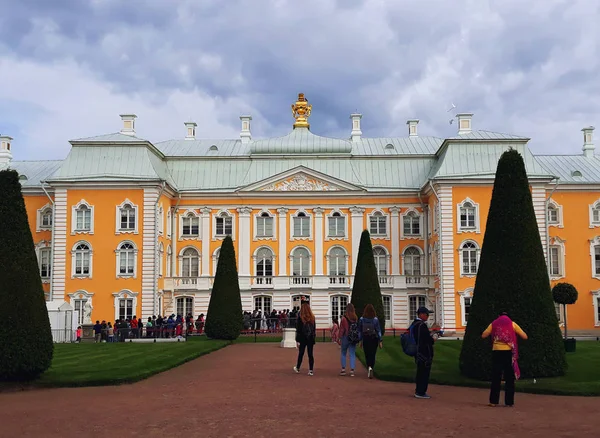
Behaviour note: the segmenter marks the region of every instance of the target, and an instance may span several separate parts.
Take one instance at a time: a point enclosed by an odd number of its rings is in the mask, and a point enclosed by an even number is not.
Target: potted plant
[[[578,292],[572,284],[562,282],[555,285],[552,290],[553,298],[555,302],[563,306],[564,324],[564,336],[565,348],[567,352],[575,352],[576,348],[576,341],[574,338],[568,339],[567,330],[567,319],[566,306],[573,304],[578,300]]]

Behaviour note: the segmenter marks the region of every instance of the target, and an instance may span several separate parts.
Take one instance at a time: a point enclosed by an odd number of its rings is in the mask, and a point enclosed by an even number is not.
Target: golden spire
[[[299,127],[304,128],[309,128],[310,126],[307,120],[311,113],[312,107],[305,98],[303,93],[299,93],[297,102],[291,105],[293,117],[295,118],[295,122],[293,126],[295,128]]]

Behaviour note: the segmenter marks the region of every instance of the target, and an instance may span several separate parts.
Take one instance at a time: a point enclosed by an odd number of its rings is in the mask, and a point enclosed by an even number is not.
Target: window
[[[475,224],[476,216],[475,207],[469,202],[465,202],[460,209],[460,229],[475,229]]]
[[[264,314],[268,314],[271,312],[272,306],[272,300],[270,296],[258,296],[254,297],[254,309],[257,310],[261,311],[264,316]]]
[[[296,217],[293,218],[293,237],[310,237],[310,218],[303,212],[299,212]]]
[[[404,263],[404,275],[407,276],[416,277],[421,276],[421,253],[418,248],[412,246],[406,248],[403,255]]]
[[[194,248],[188,248],[183,250],[181,257],[181,271],[182,277],[199,277],[199,255],[198,251]]]
[[[41,228],[43,228],[47,229],[52,227],[52,209],[50,208],[46,208],[48,209],[43,210],[41,214]]]
[[[256,254],[256,276],[261,277],[273,277],[273,252],[268,248],[260,248]],[[266,284],[271,284],[271,279],[269,278],[264,280]],[[257,281],[258,284],[263,284],[259,281]]]
[[[478,247],[474,242],[468,241],[463,243],[460,250],[461,266],[461,275],[476,275],[477,271],[478,261]]]
[[[136,310],[138,301],[137,296],[140,294],[137,292],[133,292],[129,290],[123,290],[118,293],[113,293],[114,299],[115,319],[130,319],[136,315]]]
[[[135,272],[135,262],[136,250],[133,244],[129,242],[124,242],[119,246],[118,251],[119,270],[118,273],[119,276],[133,276]]]
[[[467,325],[470,312],[470,308],[472,301],[473,288],[469,288],[464,291],[458,292],[460,296],[461,315],[462,321],[462,327]]]
[[[409,299],[409,317],[410,321],[414,321],[417,317],[417,311],[420,307],[424,307],[426,304],[426,297],[424,296],[416,295],[414,296],[410,296]]]
[[[129,298],[122,298],[118,300],[118,319],[125,320],[129,320],[133,318],[133,299]]]
[[[273,237],[273,218],[267,212],[263,212],[257,219],[257,229],[256,233],[257,237]]]
[[[41,248],[39,251],[39,259],[40,275],[42,279],[49,279],[51,276],[51,248]]]
[[[158,211],[158,231],[161,236],[164,232],[164,220],[165,222],[164,211],[163,206],[161,205]]]
[[[403,217],[403,232],[404,236],[418,236],[421,234],[420,227],[420,218],[418,214],[414,211],[410,211],[405,215]]]
[[[386,321],[386,326],[390,327],[392,326],[391,322],[392,318],[392,297],[388,295],[383,295],[382,297],[383,301],[383,305],[385,321]]]
[[[594,304],[595,322],[595,326],[600,326],[600,297],[596,291],[594,294]]]
[[[302,304],[305,302],[310,304],[310,296],[308,295],[296,295],[292,296],[292,309],[298,311],[300,310]]]
[[[163,276],[164,254],[164,244],[161,242],[159,246],[158,256],[159,270],[159,276]]]
[[[217,248],[214,253],[213,256],[213,270],[214,274],[212,275],[216,275],[219,260],[220,252],[220,248]]]
[[[388,276],[388,260],[387,253],[384,248],[378,246],[373,248],[373,254],[376,268],[379,276]],[[380,281],[381,283],[381,278]]]
[[[562,305],[558,304],[559,303],[554,303],[557,318],[560,324],[561,321],[562,323],[562,312]]]
[[[592,226],[600,226],[600,201],[599,201],[594,204],[590,206],[590,222]]]
[[[345,237],[345,218],[338,212],[334,212],[328,219],[328,237]]]
[[[88,300],[86,299],[75,299],[73,302],[73,306],[75,311],[78,312],[77,324],[80,325],[84,324],[85,320],[85,306]]]
[[[177,315],[185,318],[188,314],[194,315],[194,301],[192,297],[178,297],[176,300],[176,307]]]
[[[119,223],[119,231],[134,231],[136,228],[136,209],[131,205],[133,204],[125,203],[119,210],[119,214],[120,218]]]
[[[171,277],[172,267],[172,259],[173,261],[172,254],[172,248],[170,244],[167,248],[166,268],[166,277]]]
[[[182,219],[182,235],[188,237],[192,236],[194,237],[199,235],[199,217],[195,216],[194,213],[187,213]]]
[[[74,252],[74,275],[82,277],[86,276],[90,276],[91,272],[91,253],[90,246],[86,243],[77,243]]]
[[[232,217],[227,214],[228,213],[223,212],[223,213],[216,217],[216,221],[215,232],[217,236],[228,236],[232,235],[232,230],[233,226]]]
[[[91,231],[91,223],[92,213],[90,208],[85,205],[81,205],[76,212],[76,226],[75,231]]]
[[[172,213],[170,208],[167,213],[167,237],[169,237],[170,238],[172,234]]]
[[[293,250],[292,255],[292,274],[293,278],[292,280],[293,284],[309,284],[310,266],[310,254],[307,249],[302,247],[298,247]]]
[[[596,245],[595,247],[594,245],[594,275],[596,276],[600,276],[600,245]]]
[[[341,318],[344,314],[346,307],[348,303],[348,296],[344,295],[335,295],[331,297],[331,316],[332,320],[337,320],[339,324]]]
[[[548,207],[548,223],[551,224],[558,224],[559,220],[558,210],[555,206],[550,204]]]
[[[549,258],[550,275],[554,277],[561,276],[561,247],[557,245],[550,245]]]
[[[341,283],[345,283],[347,279],[343,278],[335,278],[338,277],[342,277],[346,275],[346,252],[343,248],[339,247],[335,247],[330,250],[328,257],[329,261],[329,269],[330,283],[340,282]]]
[[[464,314],[465,322],[468,322],[468,317],[469,317],[471,302],[472,298],[470,297],[465,297],[463,298],[464,304]]]
[[[382,212],[376,211],[370,216],[369,221],[369,226],[370,234],[376,236],[383,236],[387,235],[387,218]]]

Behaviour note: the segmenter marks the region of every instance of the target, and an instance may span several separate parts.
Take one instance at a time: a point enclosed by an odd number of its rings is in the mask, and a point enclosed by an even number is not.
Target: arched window
[[[181,269],[182,277],[199,277],[199,255],[198,251],[194,248],[188,248],[183,251],[181,258]]]
[[[166,270],[166,275],[167,277],[171,277],[172,269],[172,259],[173,261],[172,254],[172,248],[170,244],[167,248]]]
[[[457,219],[457,226],[458,232],[479,232],[479,205],[467,197],[462,203],[458,204]]]
[[[292,280],[293,284],[309,284],[310,278],[309,279],[310,271],[310,253],[306,248],[302,247],[298,247],[293,250],[292,255],[292,274],[293,278]]]
[[[272,284],[273,268],[273,252],[268,248],[263,247],[258,250],[256,254],[256,277],[268,277],[266,278],[257,278],[257,284]]]
[[[92,215],[91,208],[84,204],[78,207],[76,211],[76,231],[91,231],[91,221]]]
[[[52,208],[47,208],[41,212],[41,228],[43,228],[48,229],[52,227]]]
[[[159,259],[159,276],[163,276],[164,256],[164,244],[161,242],[159,245],[159,255],[158,253]]]
[[[135,274],[136,260],[136,250],[134,246],[131,242],[125,242],[120,244],[117,251],[118,253],[118,264],[119,262],[118,275],[121,276],[132,276]]]
[[[557,224],[559,221],[559,214],[558,208],[552,204],[549,204],[547,214],[548,212],[548,223],[551,224]]]
[[[192,212],[186,214],[182,219],[182,235],[185,236],[191,237],[199,235],[199,218]]]
[[[413,211],[409,211],[403,218],[403,232],[404,236],[418,236],[421,234],[420,229],[420,218],[418,214]]]
[[[126,203],[121,206],[119,213],[120,215],[120,225],[119,229],[122,231],[128,231],[135,230],[136,216],[136,212],[131,203]]]
[[[387,218],[381,211],[376,211],[370,216],[369,220],[370,230],[370,234],[376,236],[385,236],[387,233]]]
[[[403,257],[404,261],[404,276],[410,276],[417,277],[421,275],[421,253],[418,248],[412,246],[405,249]]]
[[[476,275],[477,271],[478,261],[478,251],[479,249],[476,243],[471,241],[467,241],[462,244],[460,249],[461,261],[461,275]]]
[[[600,201],[597,201],[597,202],[590,206],[590,224],[593,226],[600,226]]]
[[[379,276],[388,276],[388,262],[387,253],[384,248],[378,246],[373,248],[373,254],[376,268]]]
[[[73,254],[74,262],[73,271],[73,275],[79,277],[87,277],[91,275],[91,249],[88,243],[84,242],[76,244]]]
[[[330,284],[340,283],[343,284],[347,283],[346,274],[346,258],[347,254],[345,250],[341,247],[333,247],[329,252],[328,258],[329,264],[329,270]]]

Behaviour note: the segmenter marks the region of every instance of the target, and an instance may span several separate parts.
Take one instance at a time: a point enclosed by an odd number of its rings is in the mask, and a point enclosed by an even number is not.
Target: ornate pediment
[[[305,174],[306,173],[298,173],[289,178],[272,183],[260,189],[260,191],[335,191],[340,190],[340,188],[330,183]]]

